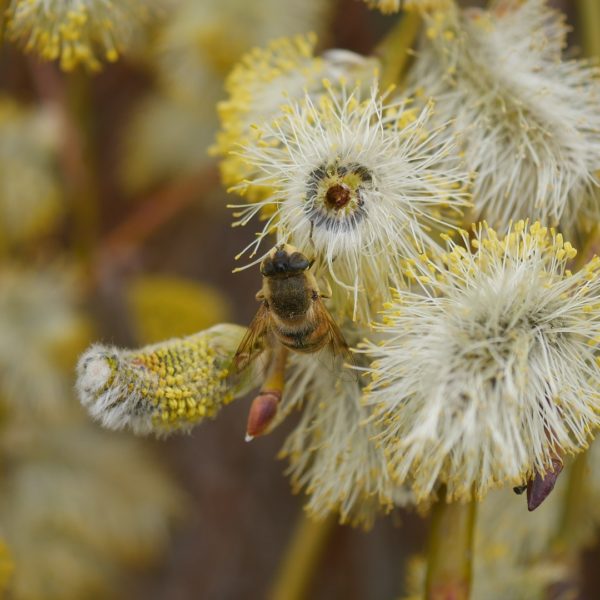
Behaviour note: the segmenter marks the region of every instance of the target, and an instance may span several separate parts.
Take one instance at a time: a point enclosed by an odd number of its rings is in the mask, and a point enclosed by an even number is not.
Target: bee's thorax
[[[307,278],[303,274],[284,278],[268,278],[265,280],[267,296],[270,310],[278,317],[283,320],[292,320],[303,317],[309,309],[312,301],[312,293],[307,284]]]

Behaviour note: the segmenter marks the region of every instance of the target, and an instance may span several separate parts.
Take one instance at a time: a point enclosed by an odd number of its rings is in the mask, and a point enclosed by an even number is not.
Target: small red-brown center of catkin
[[[351,199],[351,193],[349,189],[342,185],[336,184],[328,189],[325,196],[325,201],[329,209],[339,210],[348,204]]]

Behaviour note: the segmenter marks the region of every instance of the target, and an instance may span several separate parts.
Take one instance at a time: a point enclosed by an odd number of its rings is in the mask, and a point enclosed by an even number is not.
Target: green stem
[[[571,266],[572,270],[577,271],[584,267],[595,255],[600,255],[600,224],[595,224],[587,234],[583,241],[583,245],[581,249],[578,249],[578,253]]]
[[[600,2],[597,0],[578,0],[579,21],[581,26],[583,46],[585,54],[588,58],[600,59]]]
[[[426,600],[469,600],[472,574],[472,557],[476,515],[476,500],[467,503],[447,502],[445,496],[445,490],[441,491],[432,511],[425,596]]]
[[[382,67],[380,80],[382,90],[385,90],[388,86],[400,83],[407,66],[411,50],[420,29],[421,19],[417,12],[406,12],[399,20],[378,46],[375,53],[380,59]]]
[[[569,470],[568,488],[563,503],[562,512],[553,545],[555,552],[561,555],[575,555],[579,550],[582,541],[581,536],[582,532],[581,527],[582,515],[586,515],[586,480],[588,476],[587,453],[583,452],[577,455]]]
[[[560,580],[556,582],[548,588],[547,593],[548,598],[558,596],[559,592],[566,597],[576,597],[581,586],[582,573],[581,568],[580,553],[584,544],[590,540],[586,537],[590,533],[585,525],[585,517],[588,510],[586,494],[587,490],[586,480],[588,476],[587,452],[578,454],[568,471],[568,486],[562,501],[561,510],[549,548],[553,563],[560,566],[563,575]],[[584,518],[582,524],[582,514]]]
[[[307,593],[322,555],[334,529],[336,524],[337,515],[333,514],[323,521],[314,521],[302,514],[297,524],[284,556],[268,597],[272,600],[302,600],[309,597]]]

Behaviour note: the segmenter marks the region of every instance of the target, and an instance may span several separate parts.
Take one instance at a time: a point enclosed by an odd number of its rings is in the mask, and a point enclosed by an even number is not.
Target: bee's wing
[[[353,363],[353,358],[348,345],[341,330],[336,322],[327,309],[320,297],[315,303],[315,308],[318,314],[318,319],[322,319],[327,323],[328,341],[327,345],[334,356],[342,356],[344,360],[350,363]]]
[[[264,349],[264,339],[269,331],[269,325],[270,319],[269,314],[269,310],[266,305],[262,303],[253,319],[234,356],[232,367],[234,372],[239,373],[245,369]]]

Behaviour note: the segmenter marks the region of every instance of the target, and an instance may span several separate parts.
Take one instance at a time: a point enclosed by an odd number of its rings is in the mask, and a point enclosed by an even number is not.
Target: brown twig
[[[32,80],[43,103],[57,114],[60,126],[59,164],[61,168],[75,226],[73,230],[73,242],[77,251],[86,262],[91,257],[97,236],[98,226],[98,185],[92,148],[88,91],[89,82],[86,75],[79,73],[65,75],[60,73],[54,64],[41,62],[33,57],[29,57],[28,62]]]
[[[215,165],[211,165],[197,172],[183,177],[170,183],[153,194],[112,230],[109,234],[105,236],[100,245],[100,251],[102,255],[118,253],[119,250],[126,249],[132,246],[139,246],[166,223],[182,212],[196,198],[206,193],[218,185],[219,181],[218,171]]]
[[[89,150],[85,146],[82,123],[78,123],[73,113],[66,82],[54,65],[41,63],[32,57],[29,62],[33,81],[42,100],[57,112],[60,120],[61,132],[60,164],[73,201],[73,210],[79,230],[77,236],[81,245],[86,247],[86,252],[92,252],[91,244],[97,243],[94,263],[116,260],[140,245],[163,226],[190,205],[195,198],[208,192],[218,185],[219,178],[217,166],[212,164],[169,183],[151,195],[98,243],[94,230],[96,225],[95,202],[97,191],[89,159]]]
[[[218,172],[214,165],[195,173],[174,181],[149,196],[147,200],[137,207],[110,232],[103,239],[97,246],[91,271],[90,287],[95,292],[109,296],[113,302],[121,292],[123,271],[145,241],[167,223],[185,210],[195,198],[205,193],[217,185],[219,181]]]

